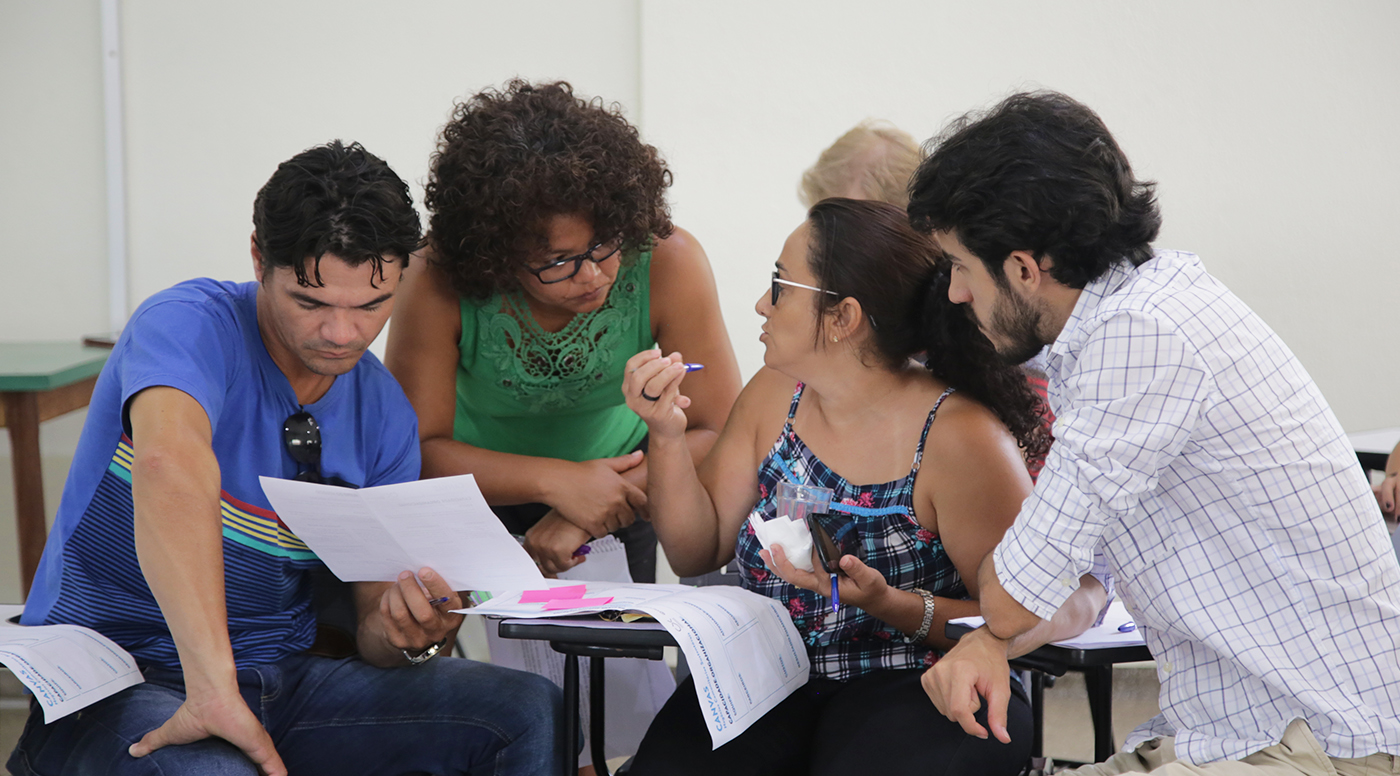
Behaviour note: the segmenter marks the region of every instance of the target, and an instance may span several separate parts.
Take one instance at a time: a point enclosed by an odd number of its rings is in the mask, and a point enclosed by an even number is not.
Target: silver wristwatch
[[[411,654],[406,650],[400,650],[411,665],[419,665],[426,662],[438,654],[444,647],[449,639],[445,638],[428,647],[421,654],[415,655]]]
[[[916,588],[911,590],[923,599],[923,615],[920,627],[917,632],[907,637],[909,642],[915,644],[922,644],[928,635],[932,624],[935,607],[935,599],[932,593],[922,589]]]

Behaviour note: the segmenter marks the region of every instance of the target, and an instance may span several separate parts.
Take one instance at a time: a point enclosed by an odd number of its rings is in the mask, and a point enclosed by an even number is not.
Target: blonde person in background
[[[906,209],[909,203],[909,182],[923,158],[923,152],[912,136],[887,121],[867,119],[846,132],[821,153],[815,164],[803,173],[798,198],[810,209],[816,202],[831,197],[881,201]],[[1053,414],[1049,411],[1046,376],[1038,361],[1020,366],[1032,388],[1040,398],[1047,431],[1053,422]],[[1044,464],[1044,455],[1027,455],[1027,467],[1034,482]]]
[[[798,197],[808,209],[823,198],[834,197],[882,201],[904,208],[909,202],[908,183],[923,156],[913,137],[886,121],[866,120],[849,130],[823,151],[814,165],[803,173]]]

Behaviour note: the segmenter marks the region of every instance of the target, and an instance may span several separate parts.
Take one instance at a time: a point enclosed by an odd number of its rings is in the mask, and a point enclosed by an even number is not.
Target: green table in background
[[[97,378],[111,351],[109,347],[89,347],[76,342],[0,343],[0,427],[8,427],[12,444],[16,526],[20,561],[22,593],[26,598],[42,554],[47,534],[39,437],[39,423],[88,406]]]

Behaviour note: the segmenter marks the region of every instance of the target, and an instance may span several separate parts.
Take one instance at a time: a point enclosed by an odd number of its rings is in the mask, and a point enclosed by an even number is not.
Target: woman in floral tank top
[[[632,774],[825,774],[829,773],[1016,774],[1025,764],[1030,750],[1030,713],[1019,685],[1010,707],[1011,744],[973,737],[939,714],[920,686],[921,675],[951,643],[942,633],[948,619],[977,614],[976,569],[1010,524],[1032,486],[1017,446],[1039,455],[1049,444],[1034,395],[1019,370],[1003,365],[963,309],[947,303],[947,279],[928,240],[910,229],[902,209],[882,203],[830,198],[817,204],[783,247],[771,283],[755,307],[764,320],[765,367],[746,385],[711,453],[697,469],[683,441],[689,397],[681,394],[685,372],[680,357],[646,351],[630,359],[623,393],[649,427],[651,482],[648,492],[653,524],[672,566],[682,575],[700,575],[738,557],[745,587],[782,602],[806,641],[813,668],[809,681],[737,738],[713,751],[692,685],[681,686],[652,724],[632,767]],[[797,569],[778,547],[762,550],[751,524],[774,518],[776,489],[784,482],[823,486],[835,491],[826,528],[857,550],[841,560],[838,608],[832,612],[829,576]],[[1104,594],[1096,582],[1086,582],[1049,636],[1061,638],[1083,631]],[[927,369],[910,357],[927,350]]]

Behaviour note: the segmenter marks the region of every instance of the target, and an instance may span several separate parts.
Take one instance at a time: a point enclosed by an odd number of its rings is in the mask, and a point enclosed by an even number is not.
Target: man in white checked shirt
[[[966,304],[1003,357],[1019,362],[1045,350],[1056,441],[1033,493],[1015,523],[979,570],[981,608],[989,626],[967,636],[924,677],[925,687],[940,710],[975,735],[988,735],[972,714],[986,698],[990,733],[1005,741],[1006,640],[1048,619],[1096,561],[1106,564],[1157,661],[1163,714],[1129,736],[1130,750],[1078,773],[1243,774],[1400,773],[1400,571],[1374,498],[1337,421],[1311,378],[1275,333],[1189,254],[1151,249],[1161,223],[1151,183],[1134,180],[1128,161],[1096,114],[1063,94],[1016,94],[984,115],[964,118],[945,131],[911,183],[910,220],[931,234],[949,258],[952,301]]]

